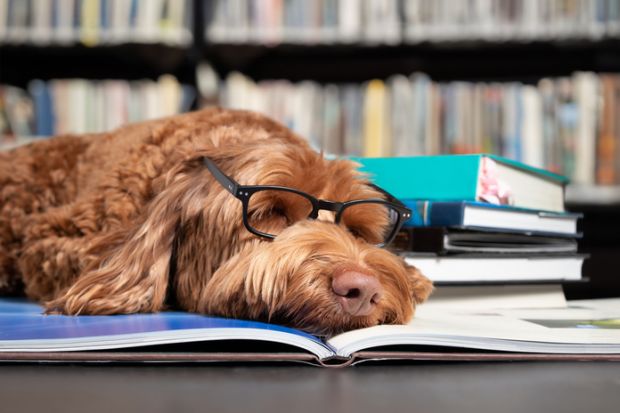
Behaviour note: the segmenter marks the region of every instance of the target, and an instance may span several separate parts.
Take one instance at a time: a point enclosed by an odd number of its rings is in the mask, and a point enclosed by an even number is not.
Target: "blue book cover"
[[[0,352],[15,351],[53,351],[98,350],[200,341],[223,340],[262,340],[298,346],[323,358],[333,354],[333,349],[319,338],[295,329],[266,323],[206,316],[198,314],[174,311],[148,314],[112,315],[92,316],[88,315],[72,316],[44,314],[41,306],[23,299],[7,298],[0,298]]]
[[[582,236],[577,230],[577,221],[583,215],[575,213],[564,213],[542,212],[521,208],[477,202],[466,201],[448,202],[404,200],[404,204],[413,211],[411,219],[405,223],[404,227],[444,227],[464,229],[509,232],[545,235],[577,237]]]

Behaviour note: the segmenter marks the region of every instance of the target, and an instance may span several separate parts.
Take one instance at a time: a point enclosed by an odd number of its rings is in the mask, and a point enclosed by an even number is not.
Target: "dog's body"
[[[278,185],[297,188],[318,198],[341,201],[379,196],[349,161],[327,161],[286,128],[259,115],[247,112],[210,109],[160,120],[131,125],[107,134],[57,137],[0,154],[0,294],[26,293],[30,298],[45,302],[49,311],[71,314],[106,314],[161,311],[173,302],[185,310],[225,316],[280,322],[322,335],[382,323],[404,323],[412,316],[415,303],[423,301],[430,292],[431,283],[401,259],[354,236],[342,226],[321,219],[283,223],[287,227],[273,242],[257,237],[243,227],[241,203],[217,183],[199,160],[206,156],[240,184]],[[336,280],[347,290],[349,284],[370,283],[377,292],[367,311],[350,310],[350,301],[359,299],[339,292]],[[372,227],[374,222],[366,218],[364,225]]]

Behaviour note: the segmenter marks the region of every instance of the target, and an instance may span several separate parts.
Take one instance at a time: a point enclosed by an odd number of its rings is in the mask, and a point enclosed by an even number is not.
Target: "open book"
[[[421,306],[410,325],[384,325],[347,332],[328,339],[322,339],[294,329],[262,323],[218,318],[179,312],[109,316],[77,316],[43,315],[40,306],[22,300],[0,299],[0,360],[46,361],[296,361],[331,366],[340,366],[373,359],[413,359],[481,360],[524,359],[593,359],[620,360],[620,299],[573,301],[567,308],[504,310],[476,312],[453,311]],[[190,352],[183,344],[193,343]]]

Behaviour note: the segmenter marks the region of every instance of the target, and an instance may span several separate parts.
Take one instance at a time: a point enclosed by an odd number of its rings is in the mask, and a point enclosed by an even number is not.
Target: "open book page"
[[[378,326],[349,332],[334,337],[327,342],[336,349],[339,356],[348,357],[354,352],[380,346],[401,345],[426,345],[502,351],[584,354],[599,354],[620,353],[620,299],[611,299],[604,303],[582,301],[571,303],[568,307],[559,309],[495,310],[475,311],[440,309],[430,307],[420,306],[415,317],[409,325]]]
[[[0,303],[0,352],[33,352],[103,350],[191,342],[222,340],[256,340],[280,343],[295,346],[314,354],[320,359],[334,356],[333,351],[318,338],[294,329],[265,323],[219,318],[181,312],[164,312],[160,313],[105,316],[79,316],[45,315],[41,306],[22,300],[1,298]]]

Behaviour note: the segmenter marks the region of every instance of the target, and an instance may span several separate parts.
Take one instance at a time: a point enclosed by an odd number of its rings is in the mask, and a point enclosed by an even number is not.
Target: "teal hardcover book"
[[[457,201],[477,201],[537,210],[560,212],[564,212],[564,187],[568,181],[565,177],[501,157],[485,154],[474,154],[470,155],[448,155],[378,158],[354,158],[360,165],[360,170],[368,174],[375,183],[401,200]]]

